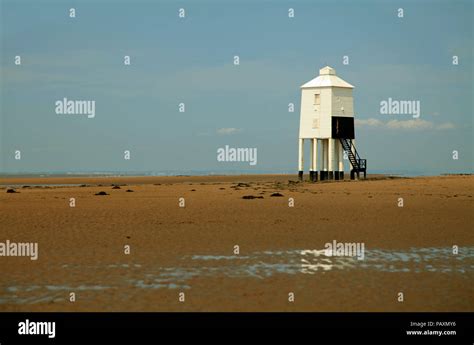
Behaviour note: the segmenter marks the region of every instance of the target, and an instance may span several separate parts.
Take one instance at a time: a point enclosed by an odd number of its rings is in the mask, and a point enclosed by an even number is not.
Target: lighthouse
[[[337,76],[335,69],[327,66],[319,70],[320,75],[301,86],[301,100],[299,142],[299,158],[298,162],[299,180],[303,180],[304,162],[304,140],[309,140],[311,145],[309,179],[314,182],[318,180],[318,173],[320,180],[344,180],[344,151],[346,153],[349,164],[351,179],[360,178],[360,172],[364,172],[364,179],[366,175],[366,159],[361,159],[355,147],[354,115],[353,96],[352,92],[355,87]]]

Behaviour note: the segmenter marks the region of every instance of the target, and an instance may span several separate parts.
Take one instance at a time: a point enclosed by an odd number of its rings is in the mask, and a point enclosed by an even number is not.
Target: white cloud
[[[360,127],[373,128],[378,128],[396,130],[445,130],[454,129],[455,125],[449,122],[438,124],[428,121],[419,119],[399,120],[394,119],[384,122],[378,119],[374,118],[367,119],[356,119],[355,122],[356,126]]]
[[[406,129],[410,130],[414,129],[415,130],[432,129],[434,127],[433,123],[425,120],[415,119],[417,120],[412,119],[408,120],[391,120],[386,123],[385,126],[390,129]]]
[[[241,129],[233,128],[221,128],[217,130],[217,134],[220,135],[229,135],[237,133],[241,131]]]

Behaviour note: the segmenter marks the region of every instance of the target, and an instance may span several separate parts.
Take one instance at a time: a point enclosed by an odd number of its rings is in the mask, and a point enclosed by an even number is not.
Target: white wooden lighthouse
[[[366,161],[360,158],[355,148],[354,117],[353,97],[352,93],[354,86],[338,77],[334,68],[327,66],[319,70],[319,76],[301,86],[301,105],[299,139],[299,179],[303,180],[304,160],[304,140],[308,138],[311,142],[310,181],[318,181],[318,169],[320,173],[320,180],[334,179],[339,180],[344,179],[344,151],[346,151],[350,166],[351,178],[355,178],[356,173],[358,177],[360,172],[364,172],[364,178],[366,174]]]

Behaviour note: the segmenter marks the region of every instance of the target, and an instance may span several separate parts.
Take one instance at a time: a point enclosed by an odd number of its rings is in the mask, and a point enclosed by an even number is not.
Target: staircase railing
[[[360,158],[360,156],[358,152],[353,143],[352,139],[348,139],[340,138],[340,141],[343,146],[343,147],[346,152],[355,172],[360,172],[360,171],[364,172],[364,176],[365,176],[367,167],[367,160],[365,159]]]

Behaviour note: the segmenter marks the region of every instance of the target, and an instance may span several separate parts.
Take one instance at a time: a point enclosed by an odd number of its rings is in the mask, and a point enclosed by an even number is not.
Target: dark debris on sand
[[[104,191],[101,191],[95,194],[96,195],[110,195]]]
[[[261,196],[257,196],[249,195],[245,195],[247,196],[243,196],[242,199],[262,199],[265,197]]]
[[[236,190],[240,190],[241,186],[242,188],[246,188],[251,187],[251,185],[247,183],[238,183],[235,185],[230,186],[230,188],[234,188]]]
[[[18,192],[14,189],[12,188],[10,188],[6,190],[6,193],[20,193]]]
[[[237,187],[251,187],[251,185],[247,183],[239,183],[238,182]]]
[[[273,193],[269,196],[274,197],[283,197],[284,195],[280,193],[276,192],[274,193]]]

